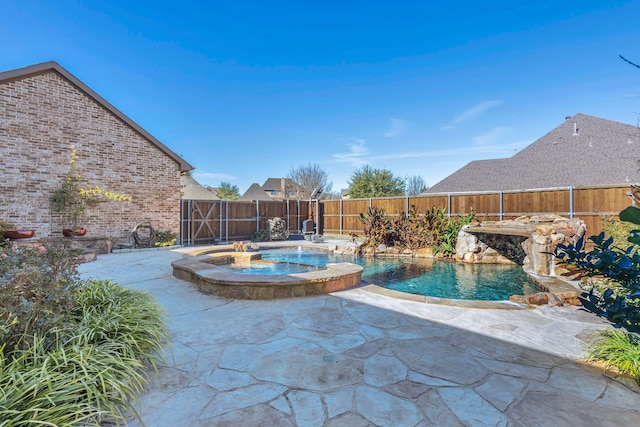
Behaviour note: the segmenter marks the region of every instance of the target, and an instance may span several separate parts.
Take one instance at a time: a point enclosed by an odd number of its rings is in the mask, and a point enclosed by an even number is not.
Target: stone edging
[[[429,297],[420,295],[405,293],[400,291],[392,290],[373,284],[363,285],[360,289],[372,293],[386,296],[394,298],[432,304],[438,304],[465,308],[488,309],[529,309],[534,306],[508,301],[491,301],[473,300],[453,299],[433,297]]]
[[[192,256],[188,255],[178,260],[172,262],[173,274],[176,278],[194,283],[201,292],[222,297],[238,299],[269,299],[318,295],[348,289],[360,285],[363,267],[349,263],[330,263],[324,268],[308,272],[278,275],[248,275],[238,274],[216,265],[230,263],[233,258],[243,258],[247,260],[258,258],[260,253],[228,252],[217,252]]]

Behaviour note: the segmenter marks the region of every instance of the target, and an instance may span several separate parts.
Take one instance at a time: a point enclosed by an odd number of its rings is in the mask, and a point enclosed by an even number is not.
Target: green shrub
[[[143,292],[125,288],[109,280],[92,279],[87,281],[75,290],[74,295],[75,309],[72,314],[76,335],[86,335],[87,342],[94,343],[113,341],[125,345],[129,353],[139,358],[145,362],[153,364],[155,353],[166,339],[167,327],[163,319],[164,311],[151,296]]]
[[[154,245],[157,247],[164,247],[173,246],[176,244],[178,235],[171,231],[156,231],[155,237],[155,241]]]
[[[135,408],[130,403],[142,389],[145,379],[140,361],[128,355],[123,345],[113,341],[91,344],[82,336],[76,336],[65,342],[59,342],[51,349],[42,337],[35,337],[31,348],[16,351],[11,361],[0,360],[0,420],[9,421],[5,426],[50,425],[77,425],[100,426],[105,421],[125,421],[124,409],[135,415]]]
[[[587,277],[596,277],[601,284],[600,288],[594,287],[588,292],[587,299],[588,307],[598,314],[605,317],[619,327],[623,327],[631,332],[640,332],[640,255],[638,248],[640,241],[640,230],[633,229],[627,239],[628,243],[625,248],[614,245],[614,237],[606,237],[604,232],[589,238],[594,244],[593,250],[585,251],[582,238],[576,244],[560,245],[555,249],[554,255],[565,263],[580,270],[585,273]],[[629,207],[620,212],[620,219],[636,225],[640,224],[640,209],[633,207]]]
[[[78,281],[72,254],[33,246],[16,252],[5,251],[0,258],[0,274],[3,281],[0,290],[0,298],[11,306],[1,306],[3,315],[0,319],[0,333],[3,339],[0,349],[0,426],[61,425],[101,426],[106,422],[126,422],[126,412],[138,416],[132,403],[147,381],[144,366],[154,366],[167,337],[162,308],[146,293],[124,288],[110,281],[100,280]],[[40,283],[56,294],[53,298],[35,291]],[[33,307],[38,314],[31,314],[25,310]],[[62,308],[54,309],[54,304],[60,304]]]
[[[435,247],[434,253],[441,254],[445,257],[450,257],[454,255],[458,235],[463,226],[470,223],[474,220],[474,214],[473,212],[465,216],[449,217],[444,215],[444,210],[442,210],[439,226],[436,230],[437,245]]]
[[[602,219],[601,222],[602,228],[605,235],[613,238],[613,246],[619,248],[626,249],[629,244],[628,239],[632,232],[632,231],[638,227],[632,223],[618,220],[614,218],[607,217]]]
[[[269,239],[269,235],[268,230],[264,229],[259,229],[249,237],[252,242],[263,242],[268,240]]]
[[[423,214],[419,214],[415,206],[411,206],[408,213],[402,213],[394,219],[387,215],[382,208],[370,207],[366,214],[360,214],[360,220],[365,226],[365,240],[360,247],[372,247],[382,244],[389,246],[397,246],[411,250],[415,250],[426,247],[434,248],[434,253],[438,253],[445,257],[450,257],[454,253],[458,234],[463,225],[470,223],[474,217],[473,213],[467,216],[449,217],[444,208],[431,207]]]
[[[396,238],[393,222],[390,217],[386,215],[384,209],[375,207],[370,207],[366,214],[361,213],[359,219],[364,225],[365,240],[361,245],[361,247],[373,247],[381,244],[392,245]]]
[[[29,347],[32,343],[32,337],[37,336],[48,338],[48,330],[63,327],[67,320],[67,314],[72,306],[72,289],[79,284],[76,261],[73,253],[64,247],[44,246],[36,243],[13,250],[10,245],[0,248],[0,320],[5,326],[0,331],[0,342],[5,343],[5,354],[9,354],[18,346]]]
[[[640,208],[629,207],[620,212],[620,220],[626,222],[611,221],[604,223],[604,229],[612,235],[607,237],[605,232],[589,237],[595,247],[587,252],[584,248],[582,239],[575,244],[559,245],[553,254],[566,263],[577,268],[593,279],[586,283],[593,285],[586,296],[585,305],[597,314],[605,317],[617,327],[626,330],[609,330],[602,332],[601,339],[595,343],[590,353],[591,360],[603,360],[608,367],[612,367],[633,378],[640,386],[640,309],[640,254],[638,250],[640,242],[640,232],[637,228],[640,223]]]
[[[392,226],[395,231],[395,240],[394,244],[413,250],[428,246],[433,243],[431,234],[426,231],[432,229],[429,225],[429,219],[427,215],[419,215],[415,206],[411,206],[408,214],[401,213],[399,217],[394,220]]]

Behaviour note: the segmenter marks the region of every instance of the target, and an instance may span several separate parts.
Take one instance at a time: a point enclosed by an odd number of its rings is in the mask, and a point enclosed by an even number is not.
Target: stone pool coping
[[[239,274],[220,266],[233,262],[246,263],[261,257],[260,252],[244,252],[214,251],[210,248],[195,251],[196,255],[188,254],[184,257],[172,262],[173,274],[176,278],[194,283],[201,292],[227,298],[240,299],[271,299],[307,296],[325,294],[348,289],[360,285],[363,267],[350,263],[330,263],[324,268],[319,268],[309,272],[273,275],[256,274],[252,275]]]
[[[334,292],[359,286],[366,291],[399,299],[435,304],[471,308],[500,309],[528,309],[537,307],[524,301],[498,300],[494,301],[472,300],[442,298],[425,296],[388,289],[373,283],[360,282],[350,284],[340,289],[329,290],[331,286],[323,288],[318,282],[315,286],[309,286],[309,292],[288,286],[278,290],[278,294],[284,293],[288,297],[311,295],[317,295],[321,293]],[[178,263],[178,270],[185,270],[189,264],[186,260],[204,256],[213,257],[222,253],[233,254],[250,254],[245,256],[256,255],[261,250],[298,247],[311,250],[319,250],[343,254],[352,253],[356,245],[346,241],[326,241],[322,243],[313,243],[305,241],[258,242],[250,252],[233,252],[233,244],[219,245],[212,245],[196,248],[183,255],[183,259],[173,263]],[[556,302],[565,302],[578,299],[581,291],[576,282],[570,282],[560,278],[535,275],[527,272],[529,276],[543,292],[553,295],[550,301],[554,302],[553,296],[557,297]],[[271,279],[262,282],[259,287],[248,292],[240,292],[240,296],[227,296],[228,298],[251,299],[250,294],[267,295],[259,299],[282,298],[278,296],[269,296],[271,292],[263,288],[267,286],[271,287],[280,279],[292,283],[291,275],[264,275],[260,277],[271,277]],[[211,279],[203,280],[200,285],[192,280],[192,274],[185,271],[177,273],[174,265],[174,276],[182,280],[191,281],[203,292],[226,297],[225,292],[217,293],[204,283],[212,283]],[[249,282],[253,277],[244,275],[236,274],[238,282]],[[207,269],[211,270],[214,266],[210,264],[196,269]],[[236,287],[235,292],[227,290],[226,294],[235,294],[241,289]],[[339,263],[344,264],[355,265],[348,263]]]
[[[445,305],[454,307],[484,309],[509,309],[513,310],[524,309],[530,309],[535,306],[504,300],[487,301],[483,300],[474,300],[456,299],[433,297],[407,293],[399,291],[388,289],[378,285],[372,284],[367,284],[359,288],[367,292],[403,300],[433,304]]]

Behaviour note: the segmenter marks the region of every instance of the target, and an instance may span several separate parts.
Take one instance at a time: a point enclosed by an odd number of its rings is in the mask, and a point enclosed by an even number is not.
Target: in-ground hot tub
[[[176,278],[194,283],[203,293],[234,299],[270,299],[316,295],[348,289],[360,284],[363,267],[349,263],[329,263],[326,268],[290,263],[281,263],[261,260],[261,253],[241,252],[217,252],[193,256],[187,255],[183,258],[172,262],[173,274]],[[270,271],[265,272],[264,267],[268,262]]]

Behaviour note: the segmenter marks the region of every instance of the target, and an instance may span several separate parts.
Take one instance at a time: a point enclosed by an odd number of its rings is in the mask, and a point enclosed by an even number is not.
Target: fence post
[[[405,211],[405,217],[408,218],[409,216],[409,195],[406,196]]]
[[[289,203],[289,199],[287,199],[286,202],[287,223],[287,233],[291,232],[290,231],[290,214]]]
[[[369,208],[373,207],[372,206],[372,198],[369,198]]]
[[[185,234],[185,224],[188,224],[188,220],[187,215],[185,212],[185,201],[188,208],[189,200],[180,200],[180,244],[183,245],[189,246],[188,241],[188,232]]]
[[[569,208],[570,210],[569,215],[570,219],[573,219],[574,217],[574,187],[572,186],[570,187],[569,188],[570,204]]]
[[[184,245],[184,240],[183,236],[184,224],[185,217],[184,216],[184,203],[183,199],[180,199],[179,204],[180,202],[180,208],[179,237],[179,241],[180,245]]]
[[[342,220],[343,210],[343,201],[344,200],[340,199],[339,204],[339,235],[342,236],[343,226]]]
[[[192,224],[191,226],[192,220],[191,216],[192,210],[192,200],[189,199],[187,205],[187,245],[190,246],[192,245]]]
[[[229,202],[227,199],[226,203],[225,220],[226,225],[225,226],[225,240],[227,244],[229,241]]]
[[[223,215],[222,214],[223,205],[223,201],[224,200],[220,199],[219,204],[219,235],[220,233],[219,239],[221,243],[222,241],[222,233],[223,227],[222,229],[223,224],[222,223],[222,219]],[[214,243],[215,241],[215,235],[214,237]]]
[[[259,200],[256,200],[256,232],[260,231],[259,230],[259,222],[260,218],[259,209]]]
[[[504,214],[503,205],[503,191],[500,191],[499,195],[500,197],[499,203],[500,205],[500,221],[504,220],[503,219],[503,212]]]
[[[451,217],[451,193],[448,193],[448,205],[447,212],[448,210],[447,216],[450,217]]]

